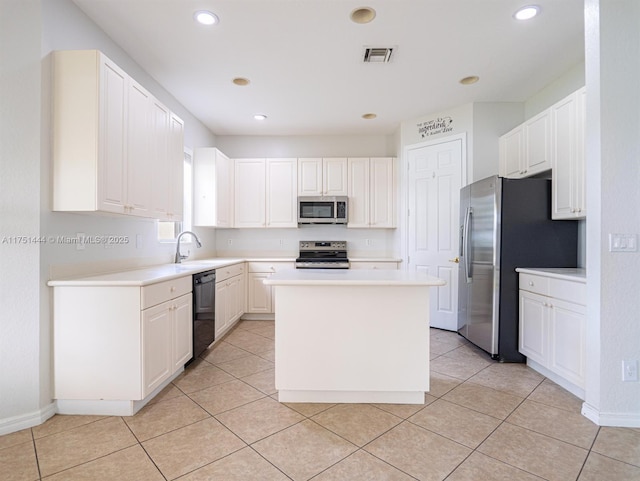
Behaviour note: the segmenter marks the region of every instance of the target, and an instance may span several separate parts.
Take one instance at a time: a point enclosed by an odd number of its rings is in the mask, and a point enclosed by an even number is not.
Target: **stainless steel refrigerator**
[[[507,179],[494,176],[470,184],[461,189],[460,216],[459,282],[458,329],[460,334],[498,360],[509,362],[524,362],[525,357],[518,352],[518,316],[519,304],[517,267],[577,267],[578,222],[574,221],[551,220],[551,191],[550,180],[533,178],[519,179]]]

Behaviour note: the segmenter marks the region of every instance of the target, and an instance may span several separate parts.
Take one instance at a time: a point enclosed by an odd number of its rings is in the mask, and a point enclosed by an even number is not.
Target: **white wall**
[[[525,101],[525,119],[529,119],[577,90],[585,86],[585,65],[584,61],[577,64],[566,72],[553,82],[552,82]]]
[[[35,425],[48,415],[39,410],[48,403],[49,370],[48,324],[40,315],[39,245],[37,241],[41,233],[39,222],[40,192],[40,118],[40,33],[39,24],[41,16],[39,0],[3,0],[0,18],[0,287],[0,415],[9,425],[18,422],[17,417],[23,417]],[[26,236],[23,242],[14,243],[16,236]],[[2,419],[0,419],[0,434],[7,431],[2,429]]]
[[[78,233],[127,235],[131,240],[129,244],[106,249],[101,246],[88,246],[83,250],[77,250],[74,245],[47,242],[15,245],[0,242],[0,287],[2,303],[0,331],[0,434],[39,423],[52,413],[51,394],[51,320],[50,289],[45,285],[52,272],[63,273],[82,272],[87,269],[113,270],[133,265],[172,261],[175,244],[158,243],[155,221],[130,219],[126,217],[51,212],[51,168],[50,134],[51,51],[59,49],[100,49],[185,121],[185,142],[189,147],[215,145],[215,137],[144,71],[69,0],[2,0],[2,14],[0,18],[0,63],[2,70],[0,149],[1,154],[0,175],[1,208],[0,239],[12,236],[74,236]],[[211,256],[215,251],[215,234],[206,231],[199,233]]]
[[[635,0],[586,0],[586,85],[587,89],[586,124],[587,201],[588,209],[587,236],[588,301],[587,312],[587,366],[586,399],[582,412],[599,424],[640,427],[640,383],[621,381],[621,361],[640,359],[640,323],[638,319],[640,300],[638,294],[640,263],[640,253],[617,253],[608,251],[608,234],[613,233],[629,233],[637,235],[640,231],[640,162],[640,86],[637,81],[640,71],[640,3]]]

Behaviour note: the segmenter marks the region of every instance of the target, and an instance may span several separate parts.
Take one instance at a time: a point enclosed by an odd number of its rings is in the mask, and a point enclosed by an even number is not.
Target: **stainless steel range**
[[[296,268],[301,269],[349,269],[350,265],[347,256],[347,241],[300,241],[299,246],[300,251],[299,256],[296,260]]]

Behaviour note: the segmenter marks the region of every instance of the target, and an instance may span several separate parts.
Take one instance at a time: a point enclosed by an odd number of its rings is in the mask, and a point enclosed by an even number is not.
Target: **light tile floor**
[[[274,383],[274,322],[264,321],[242,321],[231,333],[205,354],[134,417],[55,416],[42,425],[0,437],[0,481],[30,480],[85,481],[108,480],[259,481],[304,480],[326,481],[439,480],[455,481],[528,480],[640,481],[640,429],[597,427],[580,414],[581,401],[522,364],[499,364],[454,333],[431,329],[431,389],[423,405],[307,404],[279,404]]]

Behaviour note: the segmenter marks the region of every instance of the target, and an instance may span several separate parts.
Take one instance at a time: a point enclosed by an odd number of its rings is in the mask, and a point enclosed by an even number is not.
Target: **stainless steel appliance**
[[[298,197],[298,224],[346,224],[348,220],[348,198],[345,196],[308,196],[304,197]]]
[[[196,358],[214,341],[215,335],[215,281],[216,279],[215,270],[204,271],[193,275],[193,304],[193,357],[187,364],[191,362]]]
[[[347,241],[300,241],[299,246],[300,251],[299,256],[296,260],[296,268],[301,269],[349,269],[350,265],[347,256]]]
[[[495,176],[471,184],[461,189],[460,212],[460,228],[458,324],[460,334],[487,352],[495,359],[512,362],[522,362],[526,359],[518,351],[518,279],[515,267],[576,267],[578,238],[576,221],[551,221],[551,188],[549,179],[506,179]]]

